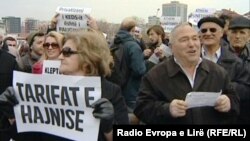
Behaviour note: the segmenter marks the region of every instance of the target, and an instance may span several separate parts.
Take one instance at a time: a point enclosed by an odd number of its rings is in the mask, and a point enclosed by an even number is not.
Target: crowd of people
[[[114,43],[119,43],[123,44],[129,75],[125,86],[121,88],[116,84],[105,79],[112,74],[112,68],[115,64],[107,41],[98,27],[94,18],[88,16],[88,29],[63,34],[55,31],[56,21],[52,20],[54,24],[52,28],[46,33],[39,32],[31,33],[27,38],[27,44],[23,43],[21,52],[17,47],[17,40],[12,37],[5,37],[1,43],[0,58],[0,141],[7,141],[11,139],[17,141],[32,141],[69,140],[64,138],[44,133],[35,132],[17,133],[13,108],[18,103],[12,85],[14,70],[29,73],[42,74],[43,60],[61,60],[60,73],[64,75],[87,76],[98,76],[101,78],[102,96],[92,106],[94,110],[93,117],[101,119],[98,140],[105,140],[109,141],[113,140],[113,124],[144,124],[148,125],[153,124],[200,124],[198,125],[209,124],[215,125],[224,124],[250,124],[250,112],[248,109],[250,106],[250,19],[240,16],[229,19],[228,23],[221,17],[205,17],[199,20],[198,25],[199,32],[189,23],[181,23],[172,30],[167,39],[163,28],[159,25],[154,25],[147,30],[147,34],[150,42],[146,44],[136,30],[137,23],[134,18],[126,18],[121,22],[119,30],[114,39]],[[189,92],[221,92],[221,95],[217,97],[214,106],[206,106],[190,108],[185,98]]]

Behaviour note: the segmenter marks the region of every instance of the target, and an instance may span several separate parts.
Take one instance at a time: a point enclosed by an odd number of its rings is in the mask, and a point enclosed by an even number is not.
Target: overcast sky
[[[0,17],[8,16],[12,16],[21,17],[23,21],[25,17],[33,18],[41,20],[50,20],[55,13],[55,11],[58,6],[71,7],[87,7],[92,8],[91,15],[97,19],[103,19],[109,22],[120,23],[124,17],[132,16],[136,16],[145,19],[145,22],[147,22],[147,17],[149,16],[156,15],[157,9],[160,8],[158,16],[162,16],[161,15],[162,4],[170,2],[172,0],[1,0]],[[230,9],[240,14],[243,14],[250,11],[250,0],[178,0],[182,3],[188,4],[188,14],[192,12],[197,8],[214,8],[218,10],[223,9]]]

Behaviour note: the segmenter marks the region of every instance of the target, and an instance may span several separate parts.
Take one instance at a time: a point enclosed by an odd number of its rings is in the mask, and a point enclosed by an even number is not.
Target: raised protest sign
[[[101,86],[100,77],[92,77],[57,75],[41,75],[31,74],[15,71],[14,70],[13,85],[19,104],[14,107],[14,109],[17,127],[18,132],[25,132],[34,131],[47,133],[78,141],[87,140],[93,141],[97,141],[100,121],[99,119],[94,118],[92,114],[93,110],[90,105],[101,97]]]
[[[208,16],[212,16],[216,11],[216,9],[212,8],[199,8],[194,11],[196,12],[191,13],[188,17],[188,22],[191,23],[191,24],[196,26],[197,25],[199,20],[204,17]]]
[[[173,30],[173,28],[181,22],[181,17],[173,16],[162,16],[160,19],[161,24],[162,28],[163,26],[164,32],[169,33]]]
[[[75,31],[81,29],[86,29],[87,27],[87,19],[86,15],[90,14],[91,10],[91,8],[86,8],[68,7],[58,7],[56,11],[56,13],[59,13],[57,25],[57,31],[61,33],[67,33],[65,32]]]
[[[60,74],[59,69],[61,62],[60,60],[45,60],[44,59],[43,64],[42,74]]]

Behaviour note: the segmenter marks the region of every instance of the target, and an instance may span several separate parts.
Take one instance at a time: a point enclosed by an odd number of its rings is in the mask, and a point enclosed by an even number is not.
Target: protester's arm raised
[[[95,19],[89,15],[86,15],[87,19],[88,17],[87,25],[91,28],[96,29],[94,30],[99,30],[97,23]]]

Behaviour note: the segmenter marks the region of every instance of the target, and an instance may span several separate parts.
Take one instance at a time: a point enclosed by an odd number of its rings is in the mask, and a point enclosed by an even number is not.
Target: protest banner
[[[165,33],[170,33],[176,25],[178,25],[181,21],[181,17],[175,16],[162,16],[160,19],[161,25],[163,28]]]
[[[197,26],[198,23],[200,19],[204,17],[211,16],[216,12],[216,9],[212,8],[198,8],[194,11],[196,12],[191,13],[188,17],[188,22],[195,26]]]
[[[100,77],[66,76],[68,75],[42,75],[32,74],[14,71],[13,87],[14,87],[16,96],[19,104],[14,107],[14,109],[17,127],[17,132],[30,132],[28,131],[37,132],[42,132],[59,136],[73,140],[79,141],[86,140],[97,141],[98,135],[100,120],[93,117],[92,113],[94,109],[89,106],[101,97],[101,83]]]
[[[56,11],[59,15],[58,18],[57,27],[57,31],[61,33],[67,33],[65,32],[75,31],[81,29],[86,29],[87,27],[87,19],[86,15],[90,14],[91,10],[91,8],[87,8],[69,7],[58,7]]]
[[[61,62],[60,60],[45,60],[44,59],[43,64],[42,74],[60,74],[59,69]]]

